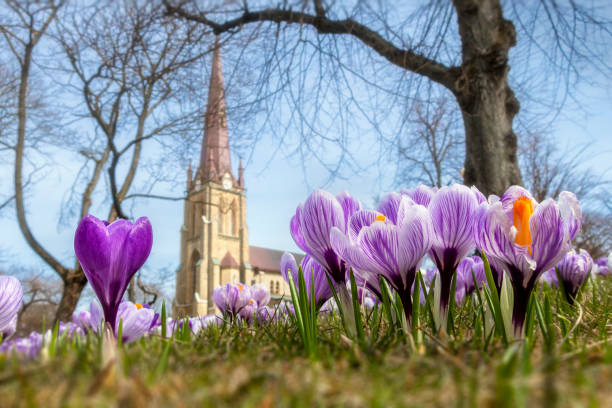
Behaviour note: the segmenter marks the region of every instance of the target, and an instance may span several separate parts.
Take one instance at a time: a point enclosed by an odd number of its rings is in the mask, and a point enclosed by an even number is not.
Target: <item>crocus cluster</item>
[[[257,284],[251,286],[240,283],[235,284],[230,283],[216,288],[213,292],[212,299],[223,315],[231,320],[240,319],[245,320],[250,323],[256,318],[259,310],[265,308],[270,300],[270,294],[265,285]]]
[[[344,192],[336,196],[321,190],[314,191],[297,209],[291,221],[291,232],[295,241],[321,268],[313,268],[309,263],[307,274],[315,273],[315,277],[322,275],[321,269],[341,288],[346,288],[346,272],[351,267],[360,285],[380,297],[380,277],[384,278],[403,300],[406,317],[409,322],[411,307],[411,294],[417,270],[427,253],[437,268],[440,288],[439,304],[440,328],[445,328],[453,276],[457,278],[456,295],[458,301],[486,283],[483,263],[480,257],[466,257],[476,249],[487,256],[497,292],[501,292],[504,270],[508,275],[514,294],[513,316],[514,332],[516,337],[521,337],[528,300],[538,279],[544,272],[557,265],[571,249],[571,242],[581,229],[582,219],[580,206],[574,194],[562,191],[558,200],[548,199],[539,203],[523,187],[511,186],[501,197],[491,196],[488,200],[474,187],[454,185],[437,189],[420,186],[415,189],[389,194],[382,199],[376,210],[362,209],[359,203]],[[283,269],[297,269],[297,264],[288,257],[283,262]],[[320,282],[322,291],[324,280],[315,280],[315,285]]]

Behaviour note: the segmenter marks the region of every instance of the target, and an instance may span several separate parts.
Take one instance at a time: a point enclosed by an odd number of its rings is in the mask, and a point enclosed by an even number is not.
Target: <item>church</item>
[[[203,315],[216,312],[211,293],[216,287],[229,283],[263,284],[269,289],[273,299],[289,295],[289,289],[280,272],[280,261],[283,251],[249,245],[249,232],[246,223],[247,204],[243,164],[239,162],[238,177],[234,176],[231,164],[220,46],[217,42],[213,56],[203,138],[199,165],[194,174],[190,163],[187,174],[186,198],[184,202],[184,220],[181,231],[180,265],[176,273],[176,291],[172,309],[175,317]],[[299,261],[303,256],[294,254]]]

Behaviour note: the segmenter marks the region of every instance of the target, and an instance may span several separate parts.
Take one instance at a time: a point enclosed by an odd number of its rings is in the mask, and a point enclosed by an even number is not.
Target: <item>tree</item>
[[[458,127],[459,121],[448,100],[442,97],[438,99],[416,104],[414,109],[409,115],[407,128],[402,137],[398,138],[398,166],[397,183],[402,186],[416,183],[439,187],[459,181],[461,177],[461,133]]]
[[[137,169],[143,166],[143,151],[145,142],[157,140],[159,145],[164,144],[159,140],[173,138],[175,145],[185,132],[197,133],[201,129],[202,105],[198,96],[201,92],[196,80],[201,74],[200,60],[211,50],[203,39],[205,34],[199,26],[180,24],[164,17],[161,3],[144,2],[140,4],[129,1],[83,7],[77,4],[72,8],[52,0],[43,2],[7,1],[0,29],[13,60],[19,66],[18,91],[16,98],[16,142],[11,147],[14,152],[14,199],[19,227],[28,245],[63,281],[63,291],[58,303],[56,319],[69,320],[87,281],[77,260],[71,265],[67,265],[36,238],[28,221],[24,191],[29,181],[24,175],[24,165],[28,152],[27,143],[37,132],[31,121],[33,108],[28,102],[28,95],[32,92],[31,75],[32,66],[52,71],[59,92],[75,91],[83,99],[85,110],[75,109],[65,115],[78,122],[72,129],[68,123],[52,122],[59,139],[48,142],[60,144],[83,161],[74,182],[64,214],[72,226],[91,211],[98,190],[101,201],[110,199],[109,219],[128,216],[121,206],[134,188]],[[44,40],[47,47],[59,45],[65,54],[67,63],[58,67],[57,58],[47,66],[42,58],[35,61],[34,50]],[[93,121],[94,137],[82,130],[87,119]],[[155,182],[148,182],[141,193],[149,193]],[[108,190],[99,185],[107,172]],[[130,154],[126,164],[122,159]]]
[[[239,7],[219,5],[214,13],[197,10],[197,3],[165,0],[169,14],[207,26],[216,34],[235,35],[249,25],[253,25],[255,31],[267,23],[276,24],[275,37],[279,38],[285,30],[283,24],[299,26],[293,35],[296,42],[318,47],[321,58],[343,66],[330,74],[341,76],[367,64],[358,58],[350,59],[356,53],[354,44],[341,44],[307,38],[306,26],[313,28],[319,35],[335,37],[348,36],[384,59],[390,65],[397,67],[403,83],[391,99],[394,103],[406,85],[418,90],[421,81],[413,81],[414,76],[437,84],[453,95],[461,111],[465,133],[464,183],[475,185],[485,193],[500,193],[511,184],[522,184],[517,157],[517,138],[512,124],[521,106],[509,81],[510,51],[517,43],[517,26],[505,16],[505,12],[511,15],[529,46],[522,57],[543,62],[568,88],[580,71],[579,65],[587,61],[598,70],[609,72],[609,66],[604,62],[605,48],[585,41],[597,35],[610,40],[610,21],[595,17],[594,6],[581,6],[573,2],[562,6],[553,1],[509,2],[504,9],[501,0],[456,0],[452,2],[432,1],[411,11],[404,2],[373,2],[338,3],[319,0],[286,2],[282,5],[252,9],[246,0]],[[379,78],[364,78],[363,83],[376,85],[384,80],[385,70]],[[290,63],[300,53],[289,47],[286,58]],[[525,94],[525,80],[518,88]],[[281,56],[271,62],[278,67]]]

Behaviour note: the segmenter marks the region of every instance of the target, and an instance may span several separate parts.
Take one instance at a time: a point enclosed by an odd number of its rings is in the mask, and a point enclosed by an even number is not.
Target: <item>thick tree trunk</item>
[[[61,299],[56,312],[56,320],[63,321],[71,321],[73,313],[79,300],[82,291],[87,283],[87,279],[80,268],[75,271],[73,270],[69,271],[63,279],[64,283],[64,286]]]
[[[500,194],[512,184],[521,184],[521,177],[517,157],[517,139],[512,127],[513,120],[519,109],[520,105],[508,83],[508,51],[516,44],[516,35],[513,23],[503,18],[501,6],[499,0],[454,0],[462,44],[462,64],[455,86],[455,95],[461,108],[464,122],[466,153],[464,171],[464,183],[470,185],[475,185],[485,194]]]

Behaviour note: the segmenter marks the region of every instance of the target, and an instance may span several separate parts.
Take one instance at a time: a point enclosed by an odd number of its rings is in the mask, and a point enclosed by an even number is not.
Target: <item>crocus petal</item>
[[[262,307],[267,305],[270,301],[271,297],[270,293],[264,284],[256,284],[251,286],[251,291],[253,299],[257,302],[258,307]]]
[[[105,284],[108,278],[109,270],[111,259],[111,247],[108,233],[106,225],[95,217],[87,215],[81,222],[76,230],[74,244],[75,253],[92,288],[98,297],[102,302],[106,302],[108,298],[106,293]]]
[[[381,215],[379,212],[371,210],[359,210],[350,218],[348,228],[348,235],[351,241],[356,241],[358,235],[362,228],[368,226],[372,225],[376,220],[377,216]],[[395,217],[397,219],[397,213]]]
[[[290,232],[295,242],[303,251],[308,252],[308,247],[305,242],[302,232],[301,227],[301,222],[303,205],[301,203],[296,210],[296,214],[291,218],[290,225]]]
[[[570,241],[574,239],[582,230],[582,213],[579,201],[573,193],[566,191],[562,191],[559,196],[558,204],[561,216],[566,224],[570,235]]]
[[[535,208],[533,215],[531,217],[529,226],[532,238],[532,256],[536,263],[537,273],[543,272],[555,266],[563,258],[570,248],[570,243],[568,239],[567,232],[558,207],[552,199],[547,199]]]
[[[9,276],[0,276],[0,334],[4,337],[8,337],[14,334],[16,329],[17,313],[21,306],[23,294],[21,283],[15,277]]]
[[[412,190],[402,190],[400,194],[405,195],[412,199],[416,203],[428,207],[430,202],[437,190],[437,189],[433,188],[423,185],[419,185],[416,189]]]
[[[297,282],[298,270],[298,266],[296,261],[293,255],[285,251],[281,258],[280,265],[280,270],[283,277],[285,281],[289,283],[289,273],[291,273],[295,284]]]
[[[474,247],[472,232],[474,217],[478,204],[475,195],[468,187],[461,185],[454,185],[449,187],[443,187],[436,193],[429,205],[429,209],[436,238],[433,244],[431,254],[440,270],[455,269],[459,261],[467,255]],[[450,250],[453,254],[452,258],[447,256]],[[454,265],[445,265],[451,261]]]
[[[348,225],[348,220],[353,214],[361,209],[361,205],[359,201],[351,196],[347,191],[342,191],[336,195],[336,199],[340,204],[342,208],[344,215],[345,221],[345,225]]]
[[[500,198],[503,208],[507,211],[512,209],[515,201],[521,197],[526,197],[531,201],[534,208],[536,207],[537,203],[529,191],[523,187],[515,185],[509,187]]]
[[[378,206],[378,212],[379,212],[389,219],[392,223],[397,224],[397,216],[399,207],[402,197],[400,194],[392,192],[383,197],[380,202]]]
[[[115,324],[115,330],[117,330],[121,321],[122,328],[122,341],[125,343],[129,343],[139,339],[144,335],[148,333],[151,327],[151,323],[156,313],[152,309],[142,308],[138,309],[132,302],[123,301],[120,305],[116,323]]]

